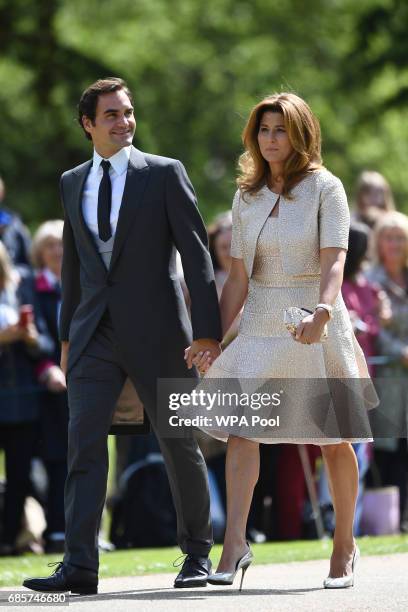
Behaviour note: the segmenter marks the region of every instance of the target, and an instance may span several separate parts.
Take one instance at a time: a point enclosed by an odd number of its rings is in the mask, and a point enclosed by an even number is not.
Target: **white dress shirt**
[[[82,202],[84,220],[95,239],[99,238],[97,213],[98,211],[98,196],[100,183],[103,175],[103,170],[100,164],[103,159],[94,149],[92,166],[85,183]],[[107,160],[112,164],[109,170],[112,188],[112,199],[110,219],[112,235],[114,237],[116,230],[124,189],[130,155],[131,146],[123,148]]]

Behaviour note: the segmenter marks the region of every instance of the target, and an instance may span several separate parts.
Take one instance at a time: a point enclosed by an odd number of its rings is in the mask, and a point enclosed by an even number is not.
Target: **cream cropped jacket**
[[[319,253],[320,249],[328,247],[348,248],[350,217],[346,194],[341,181],[326,169],[320,169],[309,174],[291,190],[291,200],[280,195],[278,230],[282,264],[284,272],[292,276],[314,275],[320,273],[320,262]],[[231,257],[243,259],[248,276],[251,277],[257,242],[261,230],[279,196],[264,186],[254,195],[244,194],[238,189],[234,197],[232,209],[233,225],[231,251]]]

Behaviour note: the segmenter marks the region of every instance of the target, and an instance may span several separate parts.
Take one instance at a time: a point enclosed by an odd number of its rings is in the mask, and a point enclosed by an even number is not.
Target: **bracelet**
[[[333,306],[323,303],[319,303],[315,308],[316,311],[319,308],[325,309],[329,316],[329,320],[331,320],[333,315],[332,314]]]

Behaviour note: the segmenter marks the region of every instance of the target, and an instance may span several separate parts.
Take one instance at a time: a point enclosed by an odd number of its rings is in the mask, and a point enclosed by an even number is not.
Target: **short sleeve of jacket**
[[[242,237],[241,230],[241,225],[240,214],[239,210],[241,197],[240,194],[240,190],[237,190],[234,196],[232,207],[232,232],[231,249],[230,253],[233,258],[243,259]]]
[[[319,237],[320,249],[328,247],[333,247],[342,248],[347,250],[348,245],[350,222],[350,215],[349,208],[345,191],[341,181],[337,177],[330,175],[325,181],[320,194],[319,217]]]

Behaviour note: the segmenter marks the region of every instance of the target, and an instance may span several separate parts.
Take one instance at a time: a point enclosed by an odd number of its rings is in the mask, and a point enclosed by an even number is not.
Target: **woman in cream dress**
[[[294,94],[277,94],[261,101],[252,111],[243,134],[245,151],[240,160],[241,173],[233,203],[232,265],[221,298],[220,306],[224,335],[245,303],[238,336],[211,365],[208,353],[194,357],[186,351],[188,365],[194,363],[209,378],[310,378],[369,378],[364,355],[354,335],[349,316],[340,292],[347,248],[350,216],[346,197],[341,181],[322,166],[320,151],[320,128],[317,120],[306,103]],[[242,568],[242,578],[253,557],[245,538],[246,523],[259,470],[259,442],[281,442],[279,438],[255,439],[202,428],[211,435],[227,441],[226,475],[227,489],[227,523],[223,550],[217,571],[208,580],[213,584],[231,584],[238,570]],[[327,467],[336,517],[336,525],[329,574],[324,583],[328,589],[352,586],[358,550],[353,537],[353,523],[358,484],[358,466],[350,441],[314,438],[288,441],[319,444]],[[286,330],[282,312],[291,305],[305,308],[313,312],[302,320],[293,336]],[[322,344],[320,338],[326,322],[328,326],[328,339]],[[308,417],[307,397],[304,401],[305,424]]]

